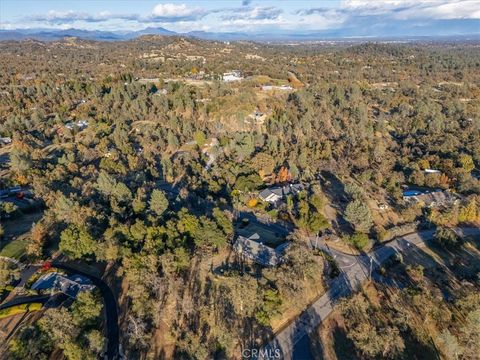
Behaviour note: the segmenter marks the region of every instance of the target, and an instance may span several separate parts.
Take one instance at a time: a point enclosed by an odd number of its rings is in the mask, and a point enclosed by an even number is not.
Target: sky
[[[161,27],[178,32],[200,31],[219,32],[304,32],[315,31],[340,34],[347,36],[440,35],[480,34],[480,0],[334,0],[310,1],[298,0],[294,1],[270,0],[196,0],[170,0],[166,1],[150,0],[84,0],[80,1],[60,0],[0,0],[0,29],[40,28],[100,30],[129,32],[140,30],[150,27]]]

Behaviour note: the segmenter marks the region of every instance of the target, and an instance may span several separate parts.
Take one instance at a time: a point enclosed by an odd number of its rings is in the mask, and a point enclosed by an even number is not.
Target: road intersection
[[[340,275],[331,282],[329,290],[312,304],[297,318],[278,332],[270,342],[260,349],[258,359],[267,360],[279,359],[292,360],[296,345],[306,336],[315,330],[318,325],[332,312],[335,305],[341,298],[347,296],[360,287],[362,283],[366,281],[373,270],[377,269],[388,259],[396,253],[407,254],[425,246],[434,238],[435,230],[424,230],[396,238],[388,243],[373,249],[370,253],[355,256],[346,254],[329,248],[324,242],[317,246],[331,255],[337,263],[341,271]],[[480,236],[480,228],[456,228],[456,232],[460,237],[475,236]],[[274,357],[279,353],[282,357]]]

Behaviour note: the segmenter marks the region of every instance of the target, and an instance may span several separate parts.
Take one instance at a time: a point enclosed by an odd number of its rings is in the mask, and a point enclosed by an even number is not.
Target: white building
[[[12,140],[10,137],[0,137],[0,144],[9,144],[13,141]]]
[[[290,91],[294,90],[292,86],[286,85],[277,86],[271,85],[263,85],[262,88],[263,91],[271,91],[275,90],[284,91]]]
[[[239,81],[243,80],[243,77],[240,71],[236,70],[232,70],[234,71],[224,73],[223,76],[223,81],[226,82],[230,82]]]

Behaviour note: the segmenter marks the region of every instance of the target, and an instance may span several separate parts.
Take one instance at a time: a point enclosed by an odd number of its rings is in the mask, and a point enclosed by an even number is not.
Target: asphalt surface
[[[44,304],[45,303],[49,300],[51,296],[49,295],[36,295],[34,296],[30,296],[18,297],[10,301],[6,302],[1,305],[0,306],[0,310],[14,306],[23,304],[36,303],[40,303]]]
[[[361,284],[369,278],[370,274],[395,253],[408,254],[426,246],[427,242],[433,239],[435,230],[426,230],[397,238],[382,246],[376,248],[370,253],[357,256],[349,255],[329,249],[325,244],[319,244],[319,248],[328,252],[335,258],[341,271],[340,275],[332,281],[328,291],[310,306],[297,318],[275,335],[272,341],[260,349],[260,354],[276,354],[280,348],[281,357],[258,356],[259,359],[307,360],[311,358],[307,355],[304,359],[297,355],[306,352],[305,347],[307,335],[311,332],[332,312],[335,305],[341,298],[347,296],[359,288]],[[463,237],[468,236],[480,236],[480,228],[456,228],[457,234]]]
[[[100,278],[77,267],[70,264],[59,262],[53,262],[51,266],[61,269],[71,271],[89,278],[95,286],[96,285],[100,290],[104,299],[106,314],[106,325],[107,345],[107,349],[103,356],[104,360],[116,360],[121,358],[119,348],[119,336],[118,312],[116,299],[110,287]]]

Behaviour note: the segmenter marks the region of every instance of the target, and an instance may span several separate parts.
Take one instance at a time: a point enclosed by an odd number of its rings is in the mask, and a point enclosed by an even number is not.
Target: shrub
[[[361,250],[365,248],[368,244],[369,243],[369,239],[367,235],[366,234],[358,232],[348,238],[348,242],[356,248],[356,249]]]
[[[441,227],[436,230],[435,236],[434,238],[437,244],[438,244],[443,248],[449,249],[458,248],[461,244],[461,240],[459,236],[451,229],[449,228]]]

